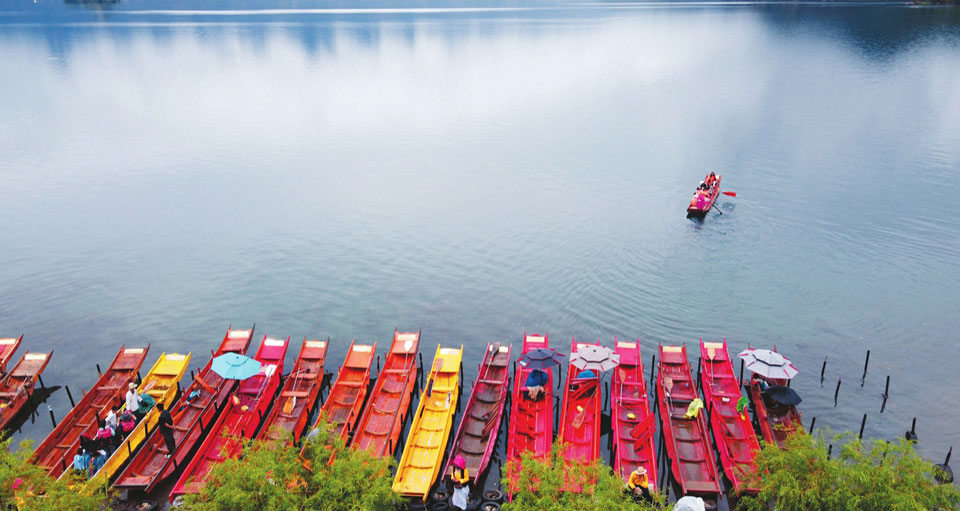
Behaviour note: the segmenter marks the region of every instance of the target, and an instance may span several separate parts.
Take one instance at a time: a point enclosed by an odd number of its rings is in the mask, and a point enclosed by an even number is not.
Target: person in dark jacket
[[[173,426],[174,424],[169,410],[166,410],[163,403],[157,403],[156,406],[160,413],[158,425],[159,425],[159,430],[163,437],[168,453],[164,456],[169,457],[174,453],[176,445],[173,435]]]

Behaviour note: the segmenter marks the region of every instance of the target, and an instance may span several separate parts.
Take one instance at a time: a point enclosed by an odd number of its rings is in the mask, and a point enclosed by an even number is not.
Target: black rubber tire
[[[499,502],[487,501],[482,503],[481,507],[481,511],[500,511],[501,507]]]
[[[430,494],[430,500],[436,502],[447,501],[450,495],[446,489],[441,487],[436,490]]]
[[[483,500],[486,501],[502,502],[504,496],[502,491],[493,489],[494,490],[487,490],[483,492]]]
[[[429,507],[430,511],[447,511],[451,509],[449,503],[445,501],[437,501],[430,504]]]
[[[406,507],[407,511],[426,511],[428,507],[424,503],[417,501],[415,502],[409,502]]]
[[[478,496],[471,495],[468,499],[466,511],[479,511],[481,504],[484,501]]]

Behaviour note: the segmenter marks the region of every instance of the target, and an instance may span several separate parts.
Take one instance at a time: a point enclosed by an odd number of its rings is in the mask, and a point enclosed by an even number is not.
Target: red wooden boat
[[[0,339],[0,375],[6,374],[6,366],[13,356],[22,341],[23,335],[18,338],[6,338]]]
[[[213,359],[227,353],[246,354],[252,339],[253,330],[233,330],[229,328],[224,338],[210,360],[197,374],[192,384],[183,391],[179,402],[171,409],[174,426],[173,434],[176,447],[173,454],[169,457],[162,435],[154,431],[115,482],[114,487],[125,489],[138,489],[149,493],[183,464],[192,449],[199,441],[236,385],[236,380],[226,380],[210,369]]]
[[[682,495],[693,495],[716,501],[720,495],[720,485],[704,411],[700,411],[694,419],[685,416],[691,402],[699,396],[691,376],[685,346],[661,346],[657,381],[659,408],[665,445],[671,464],[673,475],[680,486]]]
[[[369,450],[374,456],[381,457],[394,454],[410,404],[411,398],[417,379],[416,357],[420,338],[420,332],[395,332],[390,351],[386,357],[384,366],[378,377],[367,406],[359,422],[351,446],[359,450]]]
[[[749,416],[745,409],[743,414],[737,411],[737,403],[742,395],[727,348],[726,341],[722,343],[706,342],[701,341],[700,346],[702,367],[701,372],[701,385],[716,446],[725,474],[732,484],[735,492],[755,495],[759,492],[755,457],[760,448]]]
[[[530,399],[526,391],[526,382],[533,369],[519,367],[515,369],[513,397],[510,416],[507,452],[508,466],[507,465],[508,480],[515,482],[517,477],[512,474],[515,463],[518,469],[522,452],[531,451],[537,456],[546,456],[550,454],[554,433],[554,423],[553,372],[550,368],[543,371],[548,375],[543,390],[543,396],[535,400]],[[524,333],[522,354],[535,349],[549,349],[549,335],[529,334]],[[517,488],[511,488],[511,492],[515,492]]]
[[[177,497],[186,493],[197,493],[201,491],[213,466],[226,459],[238,456],[243,447],[236,438],[252,439],[267,412],[279,386],[286,352],[289,345],[289,336],[284,340],[275,339],[265,336],[258,350],[255,359],[262,363],[260,373],[240,382],[238,389],[227,399],[225,408],[194,456],[181,475],[170,494],[169,498],[172,503]]]
[[[784,448],[785,439],[802,427],[801,417],[800,413],[795,406],[784,405],[768,398],[763,390],[765,386],[785,386],[789,383],[787,379],[767,378],[754,373],[751,378],[747,388],[764,441],[770,444],[776,443],[779,447]]]
[[[325,416],[327,421],[332,425],[331,438],[339,436],[347,444],[349,433],[353,431],[359,418],[370,381],[371,366],[375,355],[376,343],[372,345],[364,344],[356,344],[352,341],[349,350],[335,382],[322,409],[323,413],[317,419]]]
[[[559,440],[568,445],[564,454],[567,462],[591,462],[599,457],[599,451],[601,428],[602,396],[599,373],[591,378],[579,378],[577,368],[569,364],[560,423]],[[578,343],[574,340],[571,347],[571,360],[580,347],[595,343]]]
[[[720,193],[720,186],[721,176],[716,174],[716,180],[713,186],[708,189],[705,193],[701,194],[699,188],[695,193],[687,209],[688,215],[695,216],[704,216],[713,206]],[[710,178],[708,173],[707,178]]]
[[[278,400],[261,429],[260,437],[271,440],[285,440],[290,444],[298,442],[308,422],[310,413],[319,395],[324,375],[324,366],[329,340],[304,340],[302,346],[290,375],[288,375]]]
[[[476,483],[487,467],[496,442],[509,388],[509,363],[511,359],[512,346],[502,346],[498,343],[489,343],[484,358],[479,367],[477,379],[474,383],[443,472],[444,475],[452,474],[452,460],[457,456],[463,456],[468,474],[472,482]]]
[[[94,386],[63,419],[37,448],[31,458],[31,462],[43,469],[53,478],[58,478],[68,467],[79,446],[81,435],[94,436],[98,427],[98,418],[105,417],[110,408],[123,404],[127,385],[135,379],[149,349],[149,345],[145,348],[126,348],[122,346],[110,366],[100,377]]]
[[[13,370],[0,380],[0,430],[5,429],[8,424],[23,408],[28,401],[37,380],[48,363],[53,351],[49,353],[34,353],[28,352],[24,354]]]
[[[614,464],[615,470],[626,483],[629,479],[631,474],[638,466],[646,469],[651,488],[656,485],[657,477],[656,454],[654,439],[656,427],[655,417],[650,408],[650,401],[644,375],[641,351],[638,342],[615,341],[615,351],[620,357],[620,365],[614,370],[611,391],[612,423],[615,455]]]

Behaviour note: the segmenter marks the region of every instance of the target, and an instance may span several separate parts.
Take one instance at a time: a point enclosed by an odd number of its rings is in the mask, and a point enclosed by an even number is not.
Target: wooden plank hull
[[[0,339],[0,374],[6,374],[6,368],[22,341],[23,335],[21,335],[17,338],[4,338]]]
[[[748,391],[761,432],[764,441],[770,444],[775,444],[782,448],[785,448],[785,440],[798,429],[802,428],[801,415],[795,406],[787,406],[771,403],[766,400],[761,385],[762,377],[754,375],[749,383]],[[786,385],[786,380],[767,380],[768,385]]]
[[[702,366],[701,375],[701,384],[715,442],[724,472],[732,484],[735,492],[755,495],[759,492],[755,457],[760,448],[749,416],[736,410],[737,402],[742,396],[725,341],[721,343],[701,342],[700,346]]]
[[[656,451],[654,440],[656,422],[650,407],[650,398],[644,376],[641,351],[638,342],[615,341],[615,352],[620,355],[620,364],[613,374],[611,393],[611,410],[615,456],[614,463],[616,472],[625,483],[629,481],[630,475],[636,468],[641,467],[646,469],[651,486],[655,486],[657,480]]]
[[[517,367],[515,371],[513,397],[511,408],[507,450],[508,466],[508,480],[512,483],[516,483],[516,474],[512,474],[514,462],[519,465],[521,454],[530,450],[537,456],[545,457],[550,454],[554,431],[554,378],[552,369],[546,369],[547,381],[544,386],[543,396],[536,400],[530,399],[526,392],[526,382],[533,369]],[[535,349],[549,349],[549,335],[524,334],[522,354]],[[510,488],[512,494],[517,488]]]
[[[184,390],[177,406],[172,410],[175,450],[169,458],[162,435],[155,431],[151,434],[146,443],[114,483],[115,487],[123,489],[139,489],[149,493],[160,483],[172,475],[176,467],[183,465],[188,455],[209,425],[214,421],[218,412],[236,385],[236,380],[225,380],[210,369],[213,358],[228,353],[245,354],[252,340],[253,330],[228,330],[223,340],[208,362],[199,372],[190,386]],[[192,395],[196,395],[194,399],[187,400]]]
[[[567,445],[564,455],[566,462],[590,463],[599,457],[599,451],[601,427],[602,399],[599,374],[591,378],[577,378],[580,371],[569,363],[560,422],[559,440]],[[571,359],[580,347],[595,343],[579,343],[573,340],[571,348]]]
[[[53,352],[45,353],[25,353],[14,369],[0,380],[0,430],[5,430],[12,420],[17,416],[27,403],[38,379],[48,363]]]
[[[353,431],[360,416],[361,410],[369,387],[371,367],[375,355],[376,345],[358,344],[352,342],[336,380],[323,407],[321,417],[325,416],[327,421],[332,425],[331,437],[339,437],[347,444],[349,433]]]
[[[437,478],[445,451],[458,401],[458,385],[463,346],[458,349],[438,347],[434,359],[429,378],[412,423],[392,487],[394,491],[408,497],[415,497],[425,501],[433,484]]]
[[[474,384],[445,466],[443,470],[444,477],[449,476],[453,471],[452,460],[458,455],[463,456],[468,474],[472,482],[476,483],[487,467],[498,436],[509,387],[509,365],[511,358],[512,346],[502,346],[498,343],[489,343],[479,369],[477,379]]]
[[[351,445],[354,449],[368,450],[376,457],[393,456],[399,440],[403,425],[417,380],[417,363],[416,359],[420,338],[419,332],[395,332],[390,351],[386,358],[384,367],[378,376],[376,384],[370,396],[369,402],[359,422]]]
[[[242,447],[237,438],[252,439],[264,417],[268,411],[279,386],[284,360],[289,343],[289,336],[284,340],[274,339],[264,336],[255,359],[262,363],[260,373],[240,382],[236,391],[229,397],[225,408],[194,456],[181,475],[168,497],[172,503],[177,497],[186,493],[199,493],[205,485],[211,469],[224,459],[233,458],[240,454]]]
[[[290,375],[286,379],[278,400],[261,428],[260,437],[269,440],[281,440],[290,445],[298,442],[306,426],[311,411],[318,397],[323,380],[325,359],[329,340],[304,340],[302,346]]]
[[[704,410],[694,418],[685,418],[690,403],[699,396],[693,381],[684,345],[683,347],[673,346],[660,346],[660,355],[657,385],[660,415],[665,444],[674,477],[680,486],[683,495],[694,495],[715,500],[719,498],[720,486]]]
[[[149,345],[144,348],[126,348],[122,346],[110,366],[100,377],[94,386],[63,419],[37,448],[31,458],[31,462],[45,470],[52,477],[59,477],[68,467],[80,443],[80,435],[94,436],[98,426],[97,418],[104,416],[114,406],[118,406],[123,403],[127,384],[135,379],[149,349]]]

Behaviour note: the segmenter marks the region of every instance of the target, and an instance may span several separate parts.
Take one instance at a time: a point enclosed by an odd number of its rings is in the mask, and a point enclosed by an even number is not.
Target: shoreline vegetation
[[[801,430],[789,438],[785,450],[766,444],[757,456],[760,493],[756,496],[739,496],[736,509],[747,511],[805,511],[810,510],[835,511],[944,511],[960,509],[960,490],[955,484],[939,482],[945,474],[938,466],[919,457],[910,441],[889,442],[878,439],[861,441],[853,433],[811,435]],[[394,458],[381,459],[346,447],[326,429],[317,430],[302,449],[274,441],[252,441],[245,444],[241,457],[220,462],[211,472],[209,481],[201,493],[187,495],[181,504],[184,511],[257,511],[267,509],[279,511],[386,511],[406,508],[406,501],[391,490]],[[502,488],[522,489],[502,504],[503,511],[648,511],[671,508],[664,495],[655,494],[652,501],[637,500],[625,491],[623,483],[609,466],[599,461],[568,467],[563,461],[563,445],[555,445],[550,457],[540,458],[525,454],[521,461],[522,469],[512,468],[506,472],[518,474],[514,482],[503,479]],[[115,495],[102,486],[80,494],[70,489],[75,477],[71,474],[67,481],[52,480],[41,470],[27,462],[33,446],[28,440],[12,452],[9,438],[0,444],[0,509],[18,509],[22,511],[99,511],[110,508]]]

